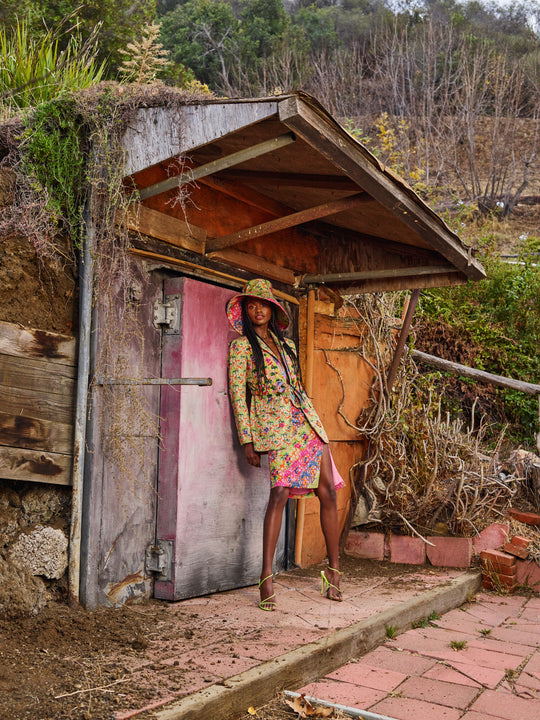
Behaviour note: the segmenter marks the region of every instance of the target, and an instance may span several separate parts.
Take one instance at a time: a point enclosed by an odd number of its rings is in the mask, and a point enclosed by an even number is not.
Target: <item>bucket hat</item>
[[[288,327],[290,321],[286,310],[278,303],[273,294],[271,283],[267,280],[259,278],[251,280],[242,288],[242,292],[229,300],[227,304],[226,311],[227,317],[232,326],[239,334],[243,334],[242,310],[241,303],[243,297],[253,297],[264,300],[273,304],[277,310],[278,327],[282,331]]]

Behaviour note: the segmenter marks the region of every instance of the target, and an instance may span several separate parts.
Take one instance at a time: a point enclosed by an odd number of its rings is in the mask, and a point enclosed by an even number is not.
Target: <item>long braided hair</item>
[[[241,302],[243,331],[251,345],[255,367],[258,379],[259,387],[262,391],[267,382],[263,353],[257,336],[247,311],[248,297],[242,297]],[[279,327],[277,311],[276,307],[270,302],[271,310],[271,318],[269,324],[270,329],[280,342],[281,346],[290,358],[297,375],[301,379],[301,372],[297,354],[285,341],[285,337]]]

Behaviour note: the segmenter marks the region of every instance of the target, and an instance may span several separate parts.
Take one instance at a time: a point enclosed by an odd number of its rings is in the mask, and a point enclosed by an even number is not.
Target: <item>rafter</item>
[[[219,250],[259,237],[283,230],[327,216],[333,215],[356,207],[364,201],[367,196],[362,192],[354,195],[293,213],[222,237],[207,241],[207,253]]]
[[[139,198],[143,200],[156,195],[197,180],[217,172],[284,147],[294,142],[296,138],[292,132],[273,138],[212,161],[181,174],[164,180],[144,188],[139,189]]]
[[[446,265],[444,266],[431,266],[417,267],[391,268],[380,270],[372,270],[344,273],[315,274],[305,275],[300,278],[300,285],[304,285],[322,283],[338,283],[387,278],[412,277],[459,272],[453,265]]]

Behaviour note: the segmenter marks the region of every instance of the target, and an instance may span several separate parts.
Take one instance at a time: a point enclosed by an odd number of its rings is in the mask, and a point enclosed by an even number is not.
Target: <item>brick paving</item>
[[[528,598],[520,596],[500,596],[494,593],[480,592],[473,601],[430,622],[427,626],[409,630],[325,677],[298,690],[306,695],[398,720],[531,720],[540,717],[540,598]]]

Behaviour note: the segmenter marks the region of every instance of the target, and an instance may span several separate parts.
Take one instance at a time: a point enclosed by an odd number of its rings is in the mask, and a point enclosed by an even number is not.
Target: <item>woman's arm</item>
[[[229,394],[240,442],[243,446],[252,442],[250,415],[246,397],[247,365],[250,348],[248,348],[239,340],[234,340],[229,347],[228,364],[229,386]]]

